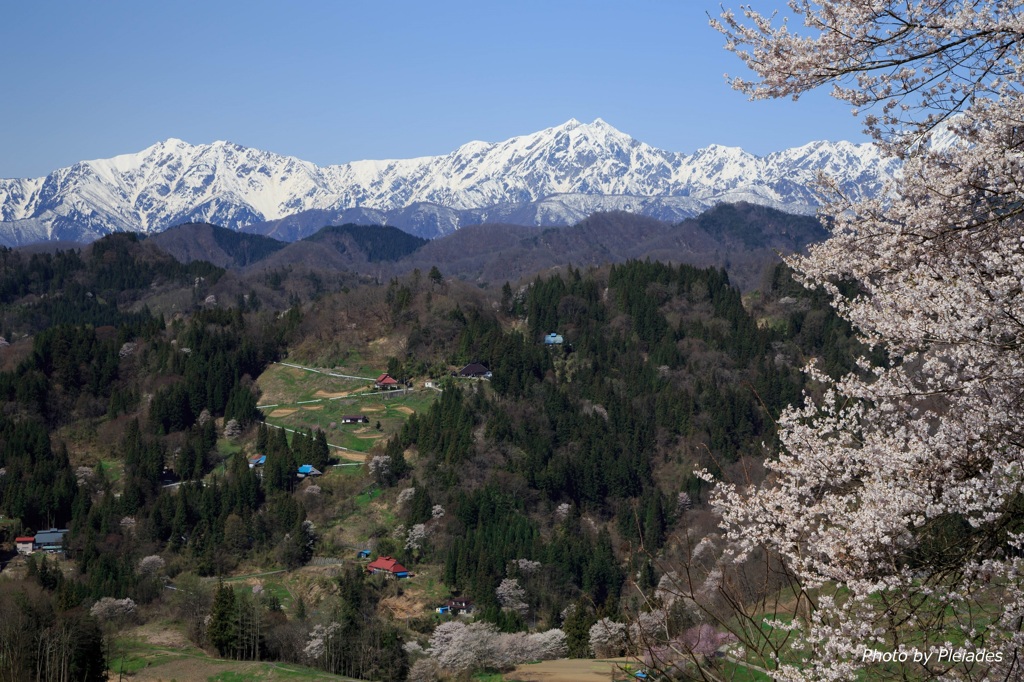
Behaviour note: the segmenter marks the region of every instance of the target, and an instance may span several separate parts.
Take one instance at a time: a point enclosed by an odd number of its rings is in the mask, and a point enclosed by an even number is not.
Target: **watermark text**
[[[907,649],[892,651],[885,651],[869,648],[864,648],[861,658],[861,662],[876,663],[904,663],[911,662],[926,665],[933,661],[937,663],[998,663],[1003,661],[1003,653],[999,651],[989,651],[985,649],[947,648],[943,647],[926,651],[922,651],[915,649]]]

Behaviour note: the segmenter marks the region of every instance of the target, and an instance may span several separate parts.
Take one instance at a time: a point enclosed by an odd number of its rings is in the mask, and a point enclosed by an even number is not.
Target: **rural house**
[[[473,604],[472,600],[464,598],[450,598],[441,606],[436,608],[435,611],[440,614],[449,614],[453,615],[470,614],[473,612]]]
[[[479,363],[470,363],[463,368],[459,373],[459,376],[463,377],[480,378],[488,378],[491,376],[491,372],[483,365]]]
[[[33,536],[20,536],[15,538],[16,547],[18,554],[26,555],[32,553],[34,547],[35,537]]]
[[[37,533],[34,539],[34,550],[50,552],[63,552],[64,536],[68,533],[68,529],[62,529],[53,528]]]
[[[387,373],[383,373],[375,380],[374,387],[379,390],[394,390],[400,388],[399,382]]]
[[[372,574],[381,573],[385,573],[397,578],[406,578],[410,575],[408,570],[395,559],[389,556],[382,556],[367,565],[367,571]]]

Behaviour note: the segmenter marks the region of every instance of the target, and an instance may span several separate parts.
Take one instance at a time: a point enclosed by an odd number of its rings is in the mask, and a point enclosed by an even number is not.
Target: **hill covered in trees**
[[[189,263],[195,261],[206,261],[222,268],[242,268],[264,259],[287,245],[287,243],[261,235],[250,234],[204,223],[190,223],[173,227],[149,237],[150,241],[182,263]]]
[[[699,216],[675,224],[624,212],[596,213],[572,226],[539,228],[519,225],[489,224],[470,226],[429,242],[392,227],[349,224],[325,227],[310,236],[290,243],[206,225],[182,225],[148,239],[181,261],[205,260],[227,269],[251,272],[245,277],[249,283],[268,272],[295,271],[311,272],[321,279],[330,279],[335,272],[346,271],[380,278],[407,275],[417,268],[425,272],[435,265],[451,277],[499,287],[502,281],[515,281],[555,266],[590,267],[637,258],[703,266],[725,267],[733,282],[746,291],[760,286],[759,273],[781,253],[795,253],[824,238],[825,232],[817,220],[746,203],[722,204]]]

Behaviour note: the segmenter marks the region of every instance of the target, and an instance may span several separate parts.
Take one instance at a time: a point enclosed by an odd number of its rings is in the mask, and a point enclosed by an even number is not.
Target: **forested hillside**
[[[806,294],[780,265],[765,278],[766,290],[743,299],[724,271],[640,261],[585,271],[570,268],[489,291],[450,280],[439,270],[290,300],[288,308],[272,309],[240,297],[227,306],[206,293],[224,272],[200,261],[184,267],[131,236],[115,234],[85,250],[27,257],[7,250],[0,254],[0,316],[9,344],[0,349],[0,509],[5,568],[0,574],[0,600],[13,616],[0,624],[0,658],[13,681],[66,666],[77,679],[95,679],[109,663],[92,643],[100,636],[111,642],[158,615],[195,645],[226,658],[289,661],[366,679],[401,679],[412,666],[454,674],[477,668],[504,668],[526,658],[599,654],[592,630],[598,622],[627,623],[656,608],[662,561],[681,551],[680,533],[700,537],[714,531],[696,469],[757,475],[779,411],[809,388],[798,367],[815,356],[834,374],[852,367],[850,334],[819,298]],[[259,393],[269,366],[287,356],[290,364],[386,371],[423,396],[399,423],[364,427],[371,444],[363,466],[352,466],[352,452],[335,445],[343,426],[278,429]],[[52,528],[67,529],[62,552],[15,556],[13,539]],[[394,557],[414,575],[403,582],[367,573],[362,547],[374,558]],[[288,577],[269,591],[240,590],[239,576],[278,570]],[[474,632],[495,654],[456,657],[448,644]],[[433,612],[449,596],[473,601],[472,621]],[[367,387],[327,394],[343,400],[387,400]],[[697,619],[681,605],[671,615],[672,628],[683,631]],[[481,379],[455,376],[468,363],[481,363],[490,373]],[[44,660],[31,642],[46,640],[57,653]],[[295,475],[302,464],[325,474],[316,480]]]
[[[705,467],[715,471],[755,467],[774,437],[773,419],[807,387],[796,367],[813,355],[823,356],[826,370],[836,373],[852,367],[847,329],[815,302],[790,297],[759,321],[748,311],[722,270],[633,262],[586,274],[570,268],[566,274],[536,279],[517,294],[506,288],[499,316],[457,307],[448,313],[458,330],[447,350],[450,365],[479,361],[493,370],[489,382],[451,381],[431,412],[412,418],[384,454],[388,470],[411,474],[387,484],[416,490],[402,516],[407,526],[430,522],[430,508],[438,504],[448,511],[420,555],[389,548],[407,561],[443,561],[445,583],[475,596],[486,607],[481,617],[510,628],[495,588],[506,578],[523,580],[533,621],[559,627],[563,609],[582,596],[592,619],[634,606],[635,588],[651,590],[659,577],[651,562],[671,535],[691,522],[686,511],[702,502],[702,482],[691,472]],[[411,372],[439,349],[422,345],[423,330],[413,328],[403,371]],[[772,295],[799,293],[781,266],[774,274]],[[524,562],[540,562],[529,577],[514,567]],[[547,331],[563,336],[560,346],[542,343]]]

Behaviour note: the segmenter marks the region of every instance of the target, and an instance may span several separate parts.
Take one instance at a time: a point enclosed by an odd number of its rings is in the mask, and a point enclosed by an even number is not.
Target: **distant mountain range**
[[[657,149],[632,138],[599,119],[588,124],[575,121],[497,143],[469,142],[448,155],[401,160],[365,161],[322,167],[305,161],[223,142],[195,146],[172,138],[134,154],[78,163],[36,179],[0,179],[0,243],[11,246],[56,240],[87,242],[116,230],[153,234],[182,223],[202,222],[290,241],[301,239],[326,225],[348,223],[393,225],[420,237],[435,238],[471,224],[500,223],[543,227],[575,224],[598,211],[623,211],[672,223],[695,216],[717,204],[743,201],[799,214],[812,213],[816,205],[811,186],[819,170],[830,174],[851,196],[873,196],[898,168],[897,161],[881,157],[872,145],[820,141],[758,158],[738,148],[712,146],[690,155]]]

